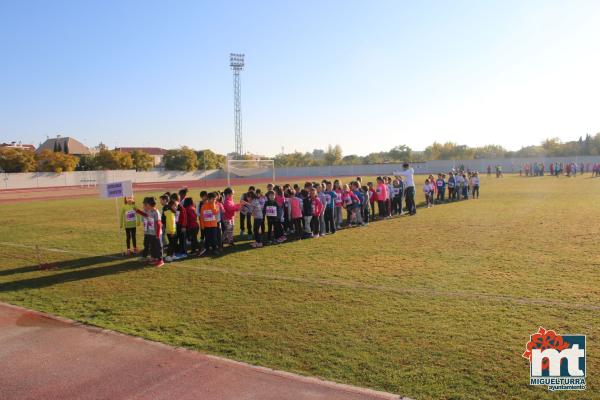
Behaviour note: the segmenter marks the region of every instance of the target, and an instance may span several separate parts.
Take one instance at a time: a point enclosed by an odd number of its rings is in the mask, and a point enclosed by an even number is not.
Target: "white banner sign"
[[[133,195],[132,182],[130,181],[123,181],[121,182],[104,183],[99,185],[100,193],[100,197],[105,198],[109,198],[128,197]]]

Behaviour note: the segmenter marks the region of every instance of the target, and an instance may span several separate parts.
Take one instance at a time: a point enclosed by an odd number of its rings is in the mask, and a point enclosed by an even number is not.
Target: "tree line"
[[[452,142],[440,143],[436,142],[426,147],[424,151],[415,151],[405,145],[398,145],[387,151],[374,152],[364,156],[354,155],[344,155],[340,145],[330,146],[325,149],[315,149],[311,152],[297,152],[275,155],[274,160],[276,167],[322,166],[337,165],[357,165],[387,163],[396,163],[405,161],[418,162],[433,160],[452,160],[493,159],[527,157],[566,157],[584,155],[600,155],[600,132],[593,136],[589,134],[574,141],[562,142],[557,138],[549,138],[537,145],[523,147],[516,151],[510,151],[499,145],[489,145],[478,147],[471,147]],[[112,150],[101,144],[98,152],[93,155],[85,155],[78,157],[68,154],[68,148],[63,149],[57,144],[52,151],[45,150],[38,153],[22,148],[4,147],[0,149],[0,170],[7,172],[54,172],[58,173],[79,170],[103,170],[134,169],[138,171],[147,171],[154,167],[153,157],[145,152],[138,150],[129,153]],[[163,167],[168,170],[177,170],[186,171],[220,169],[224,168],[227,157],[207,149],[198,151],[185,146],[178,149],[168,150],[163,158]],[[252,155],[243,155],[243,159],[253,159]]]

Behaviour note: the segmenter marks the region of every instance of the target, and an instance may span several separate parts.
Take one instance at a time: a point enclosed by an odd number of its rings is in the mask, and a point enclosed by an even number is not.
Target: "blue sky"
[[[435,140],[472,145],[495,143],[514,149],[556,136],[568,141],[600,130],[598,95],[600,91],[600,1],[304,1],[298,2],[118,1],[0,1],[0,141],[20,140],[35,144],[57,134],[76,137],[89,145],[176,147],[183,145],[226,153],[233,150],[232,75],[227,63],[230,51],[246,53],[246,69],[242,74],[242,100],[245,150],[272,156],[281,151],[307,151],[339,143],[346,154],[364,154],[406,144],[419,151]]]

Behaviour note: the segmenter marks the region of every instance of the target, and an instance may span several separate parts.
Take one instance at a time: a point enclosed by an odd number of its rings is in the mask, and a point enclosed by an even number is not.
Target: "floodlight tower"
[[[242,126],[241,103],[241,88],[240,73],[244,68],[244,54],[234,53],[230,53],[230,66],[233,72],[234,105],[234,118],[235,140],[235,152],[237,157],[241,158],[243,154],[242,135]]]

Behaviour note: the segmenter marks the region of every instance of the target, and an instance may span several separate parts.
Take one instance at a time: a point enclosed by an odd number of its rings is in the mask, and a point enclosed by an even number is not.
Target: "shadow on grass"
[[[91,266],[113,260],[118,260],[119,258],[126,259],[117,253],[111,254],[98,256],[94,256],[62,261],[56,261],[55,263],[59,265],[58,270],[80,268]],[[0,270],[0,276],[6,276],[15,274],[32,272],[41,270],[38,264],[10,269]]]
[[[52,286],[58,284],[83,280],[90,279],[147,268],[147,265],[141,264],[139,260],[129,259],[127,261],[107,266],[101,266],[80,270],[76,270],[65,272],[60,272],[60,268],[56,273],[32,278],[0,283],[0,292],[42,288]],[[109,257],[89,257],[96,259],[96,263],[101,262],[106,262]],[[75,264],[78,260],[71,260]],[[33,267],[37,270],[37,266]],[[79,265],[81,268],[83,265]]]

